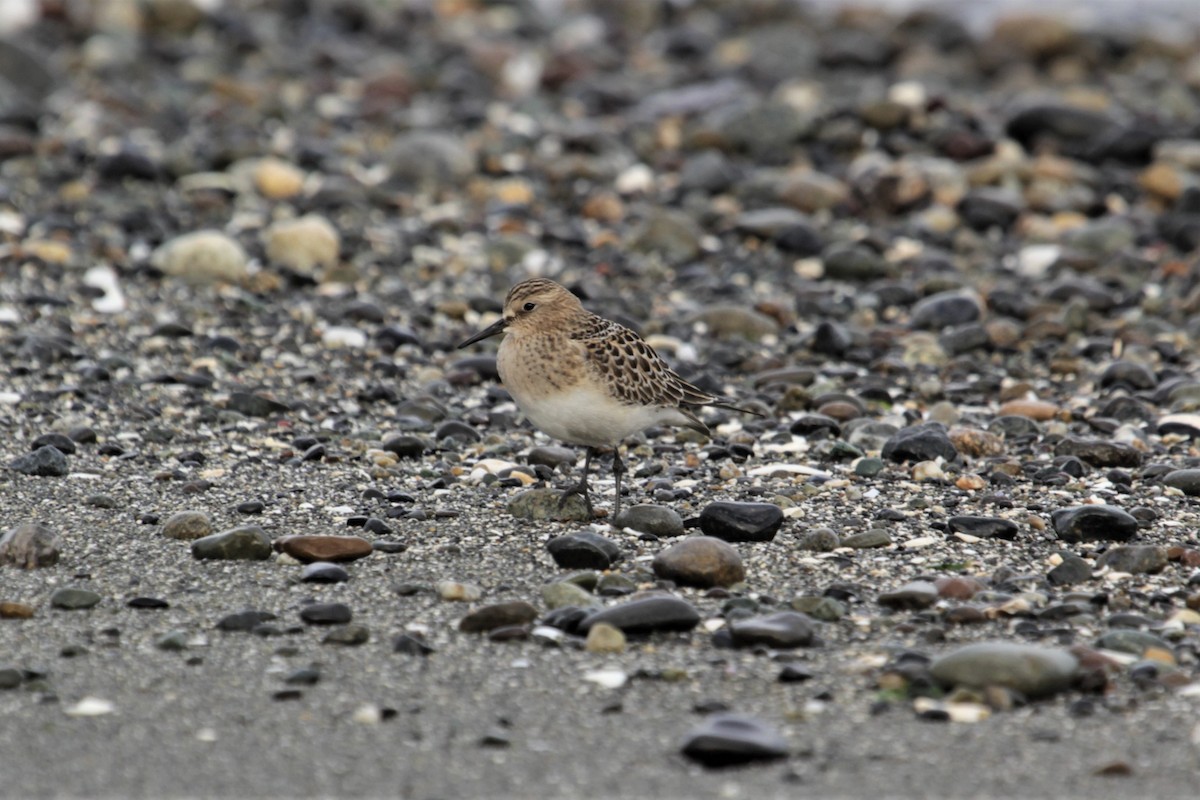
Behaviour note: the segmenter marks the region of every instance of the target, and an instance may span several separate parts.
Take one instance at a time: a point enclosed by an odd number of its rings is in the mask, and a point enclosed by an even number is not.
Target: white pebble
[[[368,341],[366,333],[356,328],[345,326],[335,326],[325,330],[322,336],[322,344],[331,349],[360,349],[365,347]]]
[[[90,717],[106,715],[115,712],[115,706],[111,701],[91,696],[86,696],[77,703],[64,709],[64,713],[73,717]]]
[[[618,689],[625,685],[628,679],[627,673],[622,670],[614,668],[587,671],[584,675],[585,680],[609,689]]]

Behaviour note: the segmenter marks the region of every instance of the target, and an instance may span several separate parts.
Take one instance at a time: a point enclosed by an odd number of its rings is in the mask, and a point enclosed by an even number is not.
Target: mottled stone
[[[271,540],[263,529],[257,526],[243,526],[207,536],[192,542],[191,549],[192,555],[198,559],[247,560],[264,560],[269,558],[272,552]]]
[[[481,633],[507,626],[528,624],[537,618],[537,610],[526,601],[512,601],[485,606],[469,613],[459,622],[459,630],[468,633]]]
[[[27,569],[31,569],[51,566],[59,562],[61,539],[52,529],[40,523],[25,523],[10,529],[0,539],[0,565],[9,565]]]
[[[682,584],[704,588],[715,586],[730,586],[745,579],[745,571],[740,557],[735,549],[723,540],[706,536],[693,536],[675,544],[658,554],[652,562],[652,568],[657,576]]]

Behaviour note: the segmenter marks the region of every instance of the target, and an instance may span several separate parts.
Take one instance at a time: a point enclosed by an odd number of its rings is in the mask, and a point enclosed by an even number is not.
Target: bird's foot
[[[582,498],[589,519],[594,518],[595,514],[590,498],[589,487],[585,479],[566,489],[559,499],[558,507],[560,514],[566,507],[567,503],[572,496],[579,496]]]

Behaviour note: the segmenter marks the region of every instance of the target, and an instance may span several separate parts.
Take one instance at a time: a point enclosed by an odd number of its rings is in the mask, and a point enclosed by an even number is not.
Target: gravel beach
[[[1137,26],[1119,2],[1082,21],[1078,4],[982,4],[970,18],[905,4],[601,0],[257,0],[16,1],[0,3],[0,796],[15,797],[767,798],[772,797],[1194,798],[1200,774],[1200,22],[1190,4],[1151,3]],[[563,283],[597,313],[635,329],[689,382],[763,415],[704,409],[713,437],[664,427],[626,441],[623,511],[614,521],[611,454],[592,464],[596,520],[557,496],[579,478],[584,454],[533,430],[497,380],[494,339],[460,351],[455,344],[494,321],[510,285],[540,275]]]

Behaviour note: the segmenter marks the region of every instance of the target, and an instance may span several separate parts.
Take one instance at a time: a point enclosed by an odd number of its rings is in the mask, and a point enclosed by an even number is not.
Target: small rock
[[[302,571],[300,578],[301,582],[308,583],[331,584],[349,581],[349,572],[339,565],[329,562],[318,561],[307,564]]]
[[[939,594],[937,586],[929,581],[917,580],[905,584],[895,590],[879,594],[876,601],[882,606],[895,609],[921,609],[930,607],[938,600]]]
[[[668,507],[650,504],[640,504],[624,509],[614,521],[614,526],[619,529],[627,528],[659,537],[675,537],[683,535],[684,527],[682,519],[676,511]]]
[[[964,533],[983,538],[995,538],[1007,540],[1014,540],[1019,530],[1018,525],[1010,520],[996,517],[962,515],[950,517],[947,521],[951,531]]]
[[[369,556],[373,551],[371,543],[364,538],[353,536],[307,534],[282,536],[273,543],[274,549],[305,563],[318,561],[343,563]]]
[[[881,454],[884,459],[896,462],[933,460],[940,457],[948,461],[954,461],[958,453],[947,433],[946,427],[940,423],[930,422],[904,428],[897,432],[884,443]]]
[[[65,454],[53,445],[46,445],[32,452],[16,458],[9,462],[9,468],[24,475],[39,477],[61,477],[69,474],[68,460]]]
[[[759,720],[752,717],[726,712],[711,715],[685,735],[682,746],[684,755],[708,767],[723,767],[756,761],[785,758],[788,754],[787,742],[780,734]]]
[[[615,654],[624,652],[626,648],[626,636],[620,629],[609,623],[601,622],[592,625],[587,634],[585,645],[585,650],[590,653],[597,654]]]
[[[263,529],[257,526],[242,526],[194,540],[191,546],[192,556],[199,559],[244,560],[264,560],[269,558],[272,552],[271,540]]]
[[[963,646],[934,660],[930,666],[930,674],[943,685],[982,689],[992,686],[1005,687],[1033,698],[1051,695],[1069,687],[1074,679],[1078,669],[1078,662],[1075,656],[1065,650],[1010,642],[984,642]]]
[[[585,633],[598,623],[607,623],[629,634],[646,634],[658,631],[689,631],[700,623],[700,614],[692,605],[677,597],[665,594],[655,594],[630,600],[621,604],[593,612],[582,619],[578,625],[579,630]]]
[[[1127,541],[1136,535],[1138,524],[1136,519],[1121,508],[1103,504],[1094,504],[1056,510],[1051,515],[1052,524],[1059,538],[1064,542],[1073,543],[1084,541]]]
[[[34,617],[34,611],[33,607],[26,604],[13,601],[0,601],[0,619],[28,619]]]
[[[1056,444],[1054,452],[1056,456],[1074,456],[1094,467],[1111,467],[1134,468],[1141,466],[1143,458],[1142,453],[1131,445],[1115,441],[1099,439],[1084,439],[1076,437],[1065,437]]]
[[[450,602],[474,602],[482,597],[482,589],[476,585],[454,581],[442,581],[437,583],[435,589],[442,600]]]
[[[283,267],[298,275],[311,276],[319,269],[328,269],[337,265],[341,244],[340,237],[335,227],[322,216],[310,214],[298,219],[282,220],[271,225],[262,233],[266,254],[270,262]]]
[[[162,533],[165,537],[180,540],[193,540],[202,538],[212,533],[212,521],[209,515],[202,511],[188,510],[175,513],[164,523]]]
[[[547,608],[552,609],[571,607],[585,608],[599,604],[599,600],[584,588],[574,583],[567,581],[558,581],[543,586],[541,590],[542,599]]]
[[[201,230],[179,236],[166,242],[157,248],[151,256],[151,264],[166,275],[179,278],[192,284],[229,283],[241,283],[248,279],[248,255],[238,242],[220,231],[212,230]]]
[[[864,549],[888,546],[892,544],[892,539],[889,533],[883,528],[873,528],[863,532],[842,537],[841,542],[842,547],[858,549]]]
[[[67,610],[89,609],[99,604],[102,598],[98,593],[90,590],[72,587],[63,587],[53,592],[50,597],[50,603],[52,607]]]
[[[0,565],[10,565],[25,569],[31,569],[51,566],[59,562],[61,538],[47,526],[39,523],[25,523],[10,529],[0,539]]]
[[[609,568],[621,558],[621,549],[617,543],[593,531],[582,531],[555,537],[547,543],[547,549],[557,565],[565,569],[594,569],[603,570]]]
[[[537,618],[537,610],[526,601],[511,601],[482,607],[463,617],[459,625],[459,630],[468,633],[481,633],[507,626],[528,624]]]
[[[1092,567],[1086,560],[1068,551],[1059,551],[1059,555],[1062,561],[1048,572],[1047,579],[1053,586],[1070,586],[1091,579],[1092,575]]]
[[[707,536],[689,537],[659,553],[652,562],[652,568],[659,577],[681,584],[706,588],[717,586],[730,586],[745,579],[745,571],[740,557],[735,549],[723,540]]]
[[[1174,470],[1161,478],[1163,484],[1177,489],[1186,495],[1193,496],[1200,495],[1200,469],[1191,468]]]
[[[813,620],[805,614],[794,611],[780,611],[769,615],[758,616],[730,621],[728,626],[734,645],[741,647],[763,645],[778,649],[785,649],[810,646],[815,638],[815,626]]]
[[[784,518],[782,508],[770,503],[714,502],[704,508],[700,516],[700,527],[705,534],[728,542],[758,542],[771,541],[781,526]]]
[[[347,604],[333,602],[335,603],[313,603],[302,608],[300,612],[300,618],[305,622],[311,624],[344,624],[350,622],[352,618],[352,611]]]
[[[968,293],[956,290],[934,294],[921,300],[913,306],[910,324],[915,329],[933,330],[937,331],[949,326],[979,321],[982,315],[982,303],[974,293]]]
[[[370,631],[366,626],[359,624],[349,624],[333,629],[322,638],[322,644],[333,644],[345,646],[357,646],[370,642]]]
[[[536,521],[563,521],[590,522],[590,517],[582,497],[576,494],[568,498],[565,504],[560,507],[562,492],[547,488],[541,488],[524,491],[512,498],[507,505],[507,512],[514,517]]]
[[[1148,545],[1125,545],[1109,548],[1097,561],[1097,567],[1106,567],[1114,571],[1137,574],[1161,572],[1168,564],[1167,547]]]

